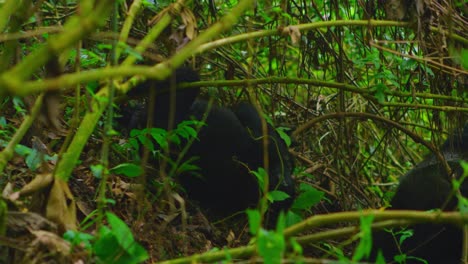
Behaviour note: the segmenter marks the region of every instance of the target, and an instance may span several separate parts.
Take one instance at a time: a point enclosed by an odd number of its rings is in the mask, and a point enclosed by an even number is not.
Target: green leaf
[[[63,235],[63,238],[68,241],[74,246],[79,246],[77,245],[84,246],[86,249],[91,250],[92,246],[91,242],[96,238],[94,236],[86,233],[71,230],[67,230]]]
[[[110,169],[111,172],[116,174],[123,175],[129,177],[136,177],[142,175],[144,171],[141,167],[135,164],[129,163],[122,163]]]
[[[285,241],[283,233],[279,233],[272,231],[268,231],[261,228],[257,237],[258,241],[257,242],[257,246],[259,255],[263,258],[264,263],[273,264],[278,264],[282,263],[282,258],[285,248]]]
[[[415,232],[411,229],[403,229],[403,230],[396,232],[398,233],[396,234],[400,236],[399,243],[400,245],[407,239],[412,237],[414,233]]]
[[[302,221],[303,219],[303,217],[296,213],[291,211],[288,211],[285,217],[285,225],[288,227],[298,223]]]
[[[103,174],[104,169],[105,169],[103,165],[102,164],[99,164],[95,165],[91,165],[90,168],[93,175],[95,177],[98,179],[101,179]]]
[[[299,244],[295,238],[296,237],[291,237],[289,241],[292,249],[295,254],[295,255],[302,256],[303,254],[303,249],[301,245],[302,244]]]
[[[154,145],[152,141],[147,137],[144,135],[138,135],[137,138],[139,142],[149,150],[152,151],[154,151]]]
[[[180,174],[186,172],[193,172],[202,170],[197,166],[192,163],[195,159],[193,158],[186,161],[185,160],[182,164],[181,163],[177,169],[177,174]]]
[[[263,190],[264,182],[265,177],[267,177],[267,173],[266,172],[263,168],[259,167],[257,171],[251,171],[251,173],[253,173],[257,180],[259,184],[261,190]]]
[[[33,150],[30,148],[23,145],[17,145],[15,148],[15,152],[19,155],[23,157],[25,157],[30,154]]]
[[[299,189],[303,190],[295,200],[291,208],[301,210],[307,210],[321,201],[324,196],[324,192],[320,191],[309,185],[305,184],[301,184]]]
[[[136,129],[132,129],[130,132],[130,137],[134,138],[142,134],[143,134],[142,130]]]
[[[276,190],[268,193],[267,197],[270,202],[282,201],[290,197],[288,194],[282,191],[278,191]]]
[[[149,131],[149,133],[151,136],[161,148],[166,149],[168,146],[167,137],[168,133],[165,129],[157,128],[150,128]]]
[[[14,96],[12,101],[14,106],[15,110],[19,113],[25,114],[27,112],[24,103],[21,98],[22,97]]]
[[[134,138],[129,138],[128,143],[132,148],[138,151],[139,149],[139,147],[138,140]]]
[[[99,231],[100,234],[99,239],[94,245],[93,250],[95,254],[99,259],[101,263],[114,263],[118,264],[133,263],[141,263],[149,258],[148,254],[142,246],[137,243],[134,239],[130,229],[125,223],[115,215],[111,213],[106,213],[107,219],[112,229],[104,226]]]
[[[284,212],[281,211],[278,217],[276,229],[276,233],[281,234],[283,234],[285,228],[285,224],[286,222]]]
[[[375,91],[374,95],[380,104],[385,102],[385,91],[389,90],[388,89],[388,87],[382,83],[378,83],[373,89],[374,93]]]
[[[107,136],[115,136],[119,135],[119,132],[113,129],[111,129],[107,132]]]
[[[396,263],[406,263],[407,257],[407,255],[405,254],[402,254],[394,256],[394,261],[395,259]]]
[[[257,210],[247,209],[246,212],[248,217],[249,225],[249,230],[252,235],[256,235],[260,229],[261,225],[261,216],[259,211]]]
[[[360,218],[360,230],[361,230],[360,234],[361,238],[358,245],[352,258],[353,261],[359,261],[365,258],[369,257],[372,247],[372,231],[371,227],[374,217],[373,215],[365,216],[361,215]]]
[[[381,250],[379,250],[377,255],[376,262],[374,263],[379,264],[384,264],[386,263],[385,259]]]
[[[189,126],[183,126],[177,129],[177,134],[181,136],[183,138],[188,140],[189,139],[198,137],[197,136],[197,131],[193,128]]]
[[[116,237],[120,245],[121,245],[125,248],[127,248],[131,247],[134,243],[134,239],[130,229],[123,221],[114,214],[112,213],[107,212],[106,214],[109,224],[112,228],[112,230]]]
[[[289,147],[291,146],[292,140],[291,142],[291,138],[286,132],[286,130],[289,130],[289,128],[282,127],[278,127],[277,129],[276,127],[276,131],[281,138],[282,139],[284,140],[285,144]]]
[[[175,143],[173,144],[179,145],[181,144],[181,140],[178,134],[176,133],[170,133],[167,140],[170,142]]]
[[[463,175],[463,177],[468,177],[468,162],[466,161],[461,160],[460,163],[461,166],[464,172]]]
[[[5,127],[7,124],[6,118],[3,116],[1,116],[0,119],[0,128]]]
[[[43,162],[43,156],[45,155],[39,152],[35,149],[31,149],[33,150],[26,156],[25,162],[28,168],[34,171],[39,168],[42,162]]]

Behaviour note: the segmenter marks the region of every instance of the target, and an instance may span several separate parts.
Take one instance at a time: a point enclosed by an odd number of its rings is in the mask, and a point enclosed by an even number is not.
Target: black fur
[[[461,262],[462,238],[462,229],[452,225],[420,224],[411,227],[414,231],[414,235],[403,242],[400,248],[391,234],[384,231],[377,231],[374,236],[374,245],[371,259],[375,259],[378,249],[382,250],[387,261],[392,261],[394,256],[403,253],[407,255],[427,260],[428,263],[453,264]],[[434,155],[431,155],[403,177],[391,202],[391,209],[397,209],[420,210],[424,211],[443,207],[452,189],[450,179]],[[459,130],[442,145],[441,150],[451,168],[458,179],[462,174],[462,170],[459,164],[460,159],[468,160],[468,124],[466,124],[463,131]],[[456,208],[457,201],[456,197],[451,197],[444,210],[452,210]],[[464,181],[460,189],[462,195],[468,196],[468,182]],[[405,263],[421,263],[414,259],[410,259]]]
[[[234,212],[255,206],[259,199],[260,188],[254,175],[249,171],[256,171],[259,167],[263,167],[263,154],[261,118],[256,109],[248,103],[241,103],[233,109],[219,106],[213,106],[209,109],[208,101],[194,98],[200,93],[198,89],[176,90],[175,125],[185,119],[202,120],[204,114],[208,113],[205,125],[200,130],[198,136],[188,150],[185,158],[197,157],[193,163],[201,169],[195,173],[185,173],[179,176],[179,181],[186,191],[189,197],[199,201],[202,206],[221,212]],[[269,142],[268,150],[269,158],[269,172],[270,190],[280,190],[294,196],[294,186],[292,178],[293,162],[286,145],[273,128],[268,124],[267,135]],[[148,81],[132,90],[131,95],[143,96],[147,97],[151,88],[156,89],[156,103],[153,122],[155,127],[168,128],[168,115],[170,107],[168,88],[171,82],[166,81],[160,82]],[[177,70],[172,83],[191,82],[199,80],[198,75],[188,68],[182,68]],[[141,128],[145,126],[146,115],[140,115],[134,118],[126,118],[126,121],[131,121],[130,128]],[[283,209],[290,206],[292,198],[274,205],[274,209]]]
[[[262,119],[257,110],[254,106],[246,102],[242,102],[234,107],[233,110],[239,120],[249,132],[250,137],[255,139],[255,144],[251,144],[248,156],[244,159],[252,162],[258,166],[263,167],[263,152],[264,148],[263,143],[263,137],[266,136],[268,138],[269,174],[269,190],[279,190],[291,195],[295,193],[294,183],[291,177],[292,171],[294,167],[294,163],[286,145],[272,126],[267,123],[267,134],[264,135],[262,128]],[[289,207],[293,199],[288,199],[282,202],[278,202],[272,206],[275,208]]]

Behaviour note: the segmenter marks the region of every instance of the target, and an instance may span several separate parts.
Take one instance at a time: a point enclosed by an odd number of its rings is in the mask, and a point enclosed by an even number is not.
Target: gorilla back
[[[254,206],[258,201],[262,188],[251,171],[255,171],[264,166],[263,161],[264,156],[261,123],[261,118],[254,106],[248,103],[243,102],[232,109],[214,106],[208,112],[208,116],[206,120],[206,126],[201,129],[198,136],[199,141],[194,142],[188,152],[188,156],[195,156],[200,157],[196,164],[201,168],[202,178],[191,175],[181,175],[180,180],[190,196],[195,198],[208,207],[224,212],[233,212]],[[272,205],[276,211],[289,207],[295,192],[292,177],[293,164],[292,159],[284,142],[272,127],[268,125],[267,130],[269,165],[269,190],[281,190],[292,197]],[[200,120],[203,114],[207,111],[208,101],[196,100],[192,106],[191,113],[195,119]]]
[[[247,103],[241,103],[233,109],[219,106],[210,106],[206,100],[195,99],[200,90],[196,89],[176,90],[175,111],[174,125],[185,119],[203,120],[203,116],[207,113],[205,123],[201,128],[196,139],[185,154],[186,158],[196,157],[194,164],[201,169],[193,173],[187,172],[178,176],[179,181],[186,191],[189,197],[199,201],[201,205],[219,212],[235,212],[257,204],[261,188],[252,172],[263,166],[263,159],[264,155],[262,141],[261,118],[254,106]],[[285,144],[273,128],[268,125],[267,134],[269,145],[268,150],[270,174],[269,174],[270,190],[278,189],[294,196],[294,184],[291,176],[293,168],[292,159]],[[167,88],[171,82],[165,81],[149,81],[137,87],[131,94],[148,97],[149,89],[156,89],[155,110],[153,117],[153,123],[154,127],[168,128],[169,120],[168,116],[172,105],[169,100],[170,96]],[[187,67],[176,70],[173,83],[199,81],[198,75]],[[132,127],[145,127],[146,115],[140,115],[133,124],[126,124]],[[288,207],[293,199],[290,198],[274,206],[279,209]]]
[[[399,246],[392,234],[384,231],[377,231],[374,236],[374,243],[372,255],[372,260],[376,257],[378,249],[381,249],[387,261],[392,260],[395,255],[405,254],[412,257],[405,263],[422,263],[413,257],[424,259],[430,263],[461,263],[463,232],[461,228],[451,225],[419,224],[412,227],[414,235],[406,240]],[[391,209],[412,210],[420,210],[424,211],[439,208],[445,205],[444,210],[455,210],[457,203],[457,197],[449,197],[452,190],[452,185],[449,177],[434,155],[431,155],[404,176],[402,178],[395,195],[391,202]],[[460,159],[468,160],[468,124],[465,124],[463,131],[458,130],[441,146],[441,151],[451,168],[456,178],[460,177],[463,172],[459,163]],[[465,181],[459,189],[463,196],[468,196],[468,182]]]

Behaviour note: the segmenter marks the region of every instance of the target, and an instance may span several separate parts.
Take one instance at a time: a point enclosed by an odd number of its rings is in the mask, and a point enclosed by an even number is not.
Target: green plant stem
[[[87,142],[88,138],[89,138],[107,105],[105,99],[108,95],[109,87],[105,86],[96,94],[91,102],[91,107],[92,111],[88,111],[85,115],[75,135],[72,140],[68,149],[64,154],[62,158],[57,165],[56,175],[60,178],[68,180],[74,167],[78,161],[79,156]],[[169,14],[166,14],[162,20],[155,27],[160,28],[164,28],[170,23],[171,19]],[[97,78],[109,78],[113,76],[102,75]]]
[[[51,34],[58,33],[62,32],[62,27],[60,26],[46,26],[44,27],[38,27],[35,29],[24,32],[19,32],[5,33],[0,35],[0,42],[5,42],[14,40],[27,39],[32,38],[43,35],[44,34]]]
[[[99,69],[80,73],[66,74],[54,79],[39,81],[26,82],[12,90],[14,94],[22,96],[47,90],[56,90],[62,87],[70,87],[77,84],[99,80],[103,78],[120,77],[139,75],[147,78],[162,79],[162,74],[151,67],[145,66],[119,66],[119,67]],[[196,87],[216,87],[237,86],[246,87],[257,86],[263,84],[275,84],[279,83],[288,84],[298,84],[311,85],[321,87],[327,87],[360,94],[372,96],[375,92],[370,89],[356,87],[348,84],[330,81],[325,81],[309,79],[280,77],[239,80],[217,81],[205,81],[182,85],[181,88]],[[428,99],[434,99],[457,102],[468,102],[468,98],[459,97],[427,93],[417,93],[393,91],[384,91],[384,95],[391,96],[406,97]],[[416,108],[420,107],[448,111],[463,111],[467,112],[468,108],[448,106],[428,106],[420,104],[390,103],[383,102],[382,105],[397,106],[408,106]]]
[[[313,119],[299,126],[292,134],[292,138],[297,138],[300,134],[309,129],[316,124],[329,119],[350,118],[370,119],[376,121],[386,123],[399,130],[411,137],[414,141],[423,145],[431,151],[437,157],[438,161],[440,161],[448,175],[451,175],[451,169],[444,157],[442,155],[435,147],[432,143],[425,141],[405,127],[397,122],[391,120],[385,117],[367,113],[338,112],[324,115]]]
[[[7,163],[13,156],[15,151],[15,147],[17,146],[28,130],[38,115],[41,109],[43,101],[44,94],[41,94],[36,100],[31,110],[30,114],[26,116],[21,125],[16,131],[6,147],[0,154],[0,172],[3,172]]]
[[[101,157],[100,161],[104,169],[102,173],[102,177],[98,189],[98,199],[97,206],[98,204],[97,223],[97,229],[99,230],[104,223],[103,221],[105,213],[106,203],[106,194],[107,184],[109,176],[109,156],[111,141],[112,134],[111,133],[113,129],[112,127],[113,117],[113,106],[111,103],[107,105],[107,114],[105,118],[102,149],[101,150]],[[113,11],[111,15],[111,24],[112,32],[118,32],[118,1],[115,1],[113,5]],[[110,55],[111,65],[116,65],[118,60],[117,55],[117,41],[113,41],[112,45],[112,49]],[[114,82],[111,78],[109,81],[107,102],[113,102],[114,98],[115,88]]]
[[[361,88],[344,83],[329,81],[324,81],[312,79],[283,77],[270,77],[268,78],[264,78],[240,80],[209,81],[205,81],[188,84],[180,87],[215,87],[238,86],[244,87],[257,86],[263,84],[275,84],[279,83],[286,84],[301,84],[333,88],[345,91],[367,95],[372,95],[376,92],[367,88]],[[430,99],[437,99],[458,102],[468,102],[468,98],[464,98],[444,95],[437,94],[414,92],[384,91],[384,95],[404,97],[410,97]]]
[[[222,249],[218,251],[214,252],[210,252],[192,255],[188,257],[184,257],[165,261],[157,262],[160,264],[173,264],[196,263],[213,263],[225,259],[229,256],[229,257],[234,259],[239,258],[247,258],[254,255],[256,248],[255,246],[245,246],[232,249]]]
[[[464,37],[452,32],[437,27],[431,26],[430,29],[433,32],[438,32],[436,33],[447,35],[447,37],[452,39],[465,45],[468,45],[468,39],[464,38]]]
[[[213,41],[197,48],[196,54],[201,53],[223,46],[239,42],[242,42],[254,38],[259,38],[277,35],[286,32],[283,34],[288,35],[288,27],[293,27],[301,31],[305,31],[330,27],[347,26],[356,26],[379,27],[409,27],[411,24],[407,22],[403,22],[383,20],[334,20],[332,21],[323,21],[304,24],[292,25],[279,29],[263,30],[241,34]],[[468,39],[453,33],[447,35],[447,32],[443,30],[442,31],[431,27],[432,32],[444,33],[449,37],[465,45],[468,45]]]
[[[284,231],[284,235],[288,238],[310,230],[310,229],[342,222],[358,222],[362,216],[374,215],[374,221],[381,221],[372,225],[375,229],[420,223],[436,223],[441,224],[443,223],[461,226],[468,224],[468,214],[462,214],[459,212],[427,212],[403,210],[382,211],[380,210],[365,210],[367,211],[355,212],[357,211],[335,213],[313,216],[299,223],[288,228]],[[160,264],[172,264],[195,263],[200,262],[205,263],[209,263],[222,260],[228,256],[233,259],[240,258],[247,258],[253,256],[256,251],[255,245],[250,245],[237,248],[192,255],[192,256],[158,262]],[[316,242],[351,234],[359,232],[359,227],[348,227],[342,229],[326,231],[301,237],[296,237],[296,241],[303,245],[312,242]]]
[[[90,72],[83,72],[79,74],[64,75],[56,79],[47,80],[43,82],[28,82],[24,86],[23,83],[14,80],[5,80],[2,76],[5,77],[4,75],[0,75],[0,86],[5,86],[13,94],[22,96],[50,89],[57,89],[78,83],[80,83],[98,80],[103,77],[101,76],[112,77],[112,76],[119,76],[119,77],[132,76],[137,74],[141,74],[146,77],[156,78],[156,79],[168,76],[169,73],[165,72],[161,73],[164,76],[161,77],[160,73],[152,70],[146,70],[142,68],[120,67],[112,69],[94,70]],[[193,53],[193,50],[187,49],[184,52],[191,51],[189,53],[195,54],[195,53],[201,53],[222,46],[254,38],[269,36],[280,34],[278,30],[263,30],[263,31],[250,32],[250,33],[240,34],[232,37],[221,39],[203,45],[199,44],[212,38],[210,37],[223,30],[224,27],[233,25],[224,25],[224,22],[229,21],[230,22],[230,18],[226,18],[225,21],[222,20],[214,25],[213,24],[213,32],[210,30],[210,32],[207,31],[186,46],[193,48],[197,51]],[[400,27],[408,26],[408,23],[405,22],[395,22],[395,21],[355,20],[356,21],[338,20],[338,21],[324,21],[292,26],[304,31],[331,26],[373,26],[373,27],[398,26]],[[155,36],[158,36],[165,27],[167,26],[170,20],[172,19],[170,15],[166,15],[161,18],[158,24],[154,27],[152,29],[142,42],[135,48],[137,52],[143,52],[155,38]],[[122,65],[127,66],[131,64],[137,59],[130,55]],[[173,7],[175,11],[180,10],[180,5],[174,4]],[[343,87],[347,89],[359,89],[354,87]],[[399,92],[388,92],[388,94],[398,94]],[[468,44],[468,40],[464,39],[464,43]],[[176,65],[180,65],[181,63],[179,60]],[[159,26],[159,25],[166,25],[166,26]],[[177,68],[173,66],[170,68]],[[0,96],[2,92],[0,89]],[[320,81],[314,81],[319,83]],[[59,49],[59,47],[54,49]]]
[[[334,239],[351,236],[360,232],[360,228],[357,226],[346,227],[342,228],[323,231],[319,232],[315,232],[312,234],[301,236],[295,237],[297,242],[302,245],[306,245],[310,243],[314,243],[326,240]],[[406,226],[412,224],[412,222],[407,220],[389,220],[385,221],[381,221],[377,223],[372,224],[372,230],[378,230],[386,228],[402,226]]]
[[[106,86],[99,91],[92,100],[91,105],[92,110],[86,113],[68,149],[64,154],[62,159],[57,165],[57,176],[62,179],[68,180],[74,167],[77,164],[79,156],[87,142],[104,110],[108,103],[105,99],[108,95],[110,87]],[[227,15],[217,23],[208,29],[202,34],[184,47],[175,55],[167,61],[150,68],[157,73],[159,70],[162,78],[169,76],[173,68],[177,68],[179,66],[187,59],[191,56],[195,49],[194,45],[198,45],[221,33],[222,29],[227,30],[229,26],[233,26],[236,21],[232,16],[239,16],[253,5],[253,1],[243,0],[236,7],[232,9],[231,13]],[[224,23],[220,30],[220,22],[225,22]]]
[[[145,36],[135,48],[135,51],[139,53],[143,53],[154,41],[172,21],[173,17],[167,14],[160,18],[159,22],[149,30]],[[123,66],[127,66],[131,65],[138,59],[134,56],[128,56],[121,65]],[[172,11],[176,14],[180,13],[181,8],[182,8],[181,4],[178,2],[172,5]]]
[[[0,9],[0,32],[4,32],[7,25],[10,20],[11,16],[22,6],[24,1],[13,0],[9,0],[4,3]]]
[[[405,220],[409,221],[413,224],[419,223],[452,224],[461,227],[464,225],[468,224],[468,214],[463,214],[460,212],[429,212],[406,210],[390,210],[386,211],[374,210],[367,210],[363,211],[356,211],[333,213],[313,216],[301,222],[286,229],[284,233],[286,237],[294,236],[302,232],[313,228],[342,222],[359,221],[359,217],[373,215],[375,222],[394,219],[399,220]],[[394,222],[395,226],[401,225],[399,222]]]
[[[63,154],[62,159],[58,162],[56,170],[56,176],[62,179],[68,180],[74,167],[77,165],[79,157],[83,149],[87,142],[89,137],[93,131],[102,114],[106,108],[107,104],[105,101],[108,95],[108,88],[104,87],[99,93],[95,95],[94,99],[90,103],[92,110],[88,111],[83,118],[67,150]]]
[[[26,57],[19,63],[10,70],[5,72],[0,75],[0,87],[5,86],[21,86],[22,81],[28,79],[38,68],[42,66],[54,56],[58,55],[78,42],[85,36],[91,33],[93,30],[104,22],[109,12],[109,5],[114,1],[108,0],[97,1],[94,9],[83,17],[73,17],[65,24],[63,33],[54,36],[45,44]],[[0,89],[0,96],[6,91],[4,89]]]
[[[119,36],[119,43],[126,43],[131,28],[134,22],[135,17],[138,12],[140,11],[142,2],[141,0],[134,0],[130,7],[130,9],[124,22]],[[115,57],[119,58],[122,51],[122,46],[118,45]]]
[[[8,31],[11,33],[16,33],[20,30],[23,23],[30,17],[29,6],[31,5],[31,1],[19,1],[11,0],[0,8],[1,24],[0,32],[3,32],[8,24]],[[0,58],[0,72],[3,72],[9,69],[17,60],[16,54],[19,48],[19,42],[15,40],[5,42]],[[3,10],[4,7],[7,10]],[[5,13],[1,12],[5,11]]]
[[[79,156],[87,142],[88,138],[89,138],[106,107],[108,102],[106,99],[108,97],[109,87],[105,86],[95,95],[91,103],[91,107],[92,111],[88,111],[85,115],[75,135],[72,140],[68,149],[64,154],[62,158],[57,165],[57,177],[68,180],[71,174],[73,168],[77,163]],[[161,20],[155,28],[161,28],[160,32],[170,23],[171,19],[169,14],[166,14]],[[95,78],[111,78],[116,76],[108,75],[95,75]],[[122,67],[130,69],[133,67]],[[177,3],[180,4],[181,0]]]

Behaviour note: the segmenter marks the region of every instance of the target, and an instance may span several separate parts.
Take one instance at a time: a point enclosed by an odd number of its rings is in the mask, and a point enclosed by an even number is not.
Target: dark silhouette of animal
[[[263,138],[267,137],[268,147],[269,190],[279,190],[289,194],[291,198],[273,204],[273,208],[278,211],[289,207],[295,192],[292,176],[293,162],[286,145],[271,125],[267,125],[265,136],[262,130],[262,118],[255,107],[249,103],[245,102],[240,103],[232,108],[222,106],[212,105],[205,99],[195,99],[199,93],[199,88],[179,90],[175,90],[175,107],[170,102],[171,83],[177,89],[179,83],[199,81],[199,77],[192,69],[182,67],[176,70],[172,77],[164,81],[149,80],[140,85],[130,92],[130,96],[143,96],[148,98],[150,89],[156,89],[155,108],[153,119],[153,127],[168,128],[170,111],[173,106],[174,126],[186,119],[203,120],[203,116],[207,114],[204,124],[184,157],[188,158],[195,157],[193,163],[201,169],[194,172],[185,172],[178,176],[178,180],[187,193],[189,198],[199,201],[202,206],[217,212],[231,213],[255,206],[261,194],[262,187],[251,171],[257,171],[260,167],[264,167],[263,160],[264,155]],[[129,128],[141,128],[145,127],[147,115],[130,110],[131,115],[124,118],[120,123]]]
[[[409,257],[405,263],[423,263],[416,258],[425,260],[429,263],[438,263],[442,264],[461,263],[463,232],[460,227],[446,224],[418,224],[410,227],[414,232],[413,236],[407,239],[399,246],[392,234],[384,231],[376,231],[373,238],[374,242],[372,254],[372,260],[377,256],[378,248],[382,250],[387,262],[392,261],[395,255],[405,254]],[[458,200],[455,196],[449,197],[452,190],[451,179],[434,155],[431,155],[413,169],[403,176],[392,200],[390,209],[411,210],[418,210],[425,211],[440,208],[445,205],[444,211],[455,210]],[[468,123],[462,130],[458,129],[453,135],[449,137],[441,147],[441,151],[457,179],[463,174],[459,161],[468,159]],[[466,180],[461,186],[460,191],[463,196],[468,196],[468,184]]]

